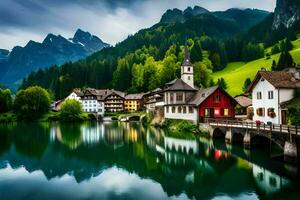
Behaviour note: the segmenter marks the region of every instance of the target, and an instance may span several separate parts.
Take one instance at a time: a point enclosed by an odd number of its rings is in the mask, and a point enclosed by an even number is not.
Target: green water
[[[214,141],[199,137],[195,137],[191,134],[179,134],[173,135],[154,128],[147,128],[137,123],[117,123],[110,123],[58,124],[59,123],[4,125],[0,125],[0,199],[35,199],[39,200],[54,199],[154,199],[282,199],[300,199],[300,184],[297,167],[285,164],[279,159],[269,159],[275,151],[269,149],[252,151],[246,151],[240,146],[230,146],[221,141]]]

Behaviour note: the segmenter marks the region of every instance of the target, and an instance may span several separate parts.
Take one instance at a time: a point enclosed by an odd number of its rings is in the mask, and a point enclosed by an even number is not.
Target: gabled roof
[[[108,93],[105,98],[108,96],[113,95],[114,94],[123,98],[125,98],[125,93],[120,91],[115,90],[111,89],[113,90],[108,90],[109,92],[108,91],[109,95]]]
[[[136,94],[127,94],[125,97],[125,99],[130,100],[141,100],[144,96],[146,94],[142,93],[138,93]]]
[[[192,105],[200,106],[199,105],[201,104],[216,91],[219,89],[220,90],[234,102],[237,104],[237,101],[224,90],[221,87],[217,86],[213,86],[213,87],[202,89],[198,90],[198,91],[192,98],[188,103]]]
[[[189,102],[189,104],[196,105],[198,106],[199,105],[205,100],[219,88],[218,86],[213,86],[215,87],[212,87],[204,89],[198,90],[198,91],[192,98]]]
[[[263,78],[266,80],[276,88],[300,88],[300,80],[297,80],[294,75],[293,73],[284,71],[259,71],[256,75],[255,79],[254,79],[249,88],[247,91],[247,92],[251,92],[261,78]]]
[[[190,86],[181,79],[177,79],[171,82],[170,83],[165,90],[166,91],[197,91],[196,89]]]
[[[244,107],[248,107],[252,105],[252,99],[251,99],[248,97],[242,95],[240,96],[236,96],[235,99],[240,106]]]

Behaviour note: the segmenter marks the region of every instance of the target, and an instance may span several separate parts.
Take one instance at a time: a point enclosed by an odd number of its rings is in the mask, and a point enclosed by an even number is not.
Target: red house
[[[224,90],[220,87],[216,86],[215,87],[211,87],[206,89],[200,89],[190,102],[192,104],[196,105],[198,109],[198,119],[201,123],[202,122],[206,119],[212,118],[215,119],[234,119],[235,117],[235,108],[237,104],[236,100],[232,97]]]

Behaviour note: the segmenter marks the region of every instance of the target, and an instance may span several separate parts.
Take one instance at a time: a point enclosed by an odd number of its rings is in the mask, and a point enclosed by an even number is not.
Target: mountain
[[[276,7],[274,14],[274,18],[273,27],[275,29],[277,29],[282,25],[287,28],[292,28],[295,24],[296,22],[300,20],[300,1],[298,0],[277,0]]]
[[[0,49],[0,60],[6,60],[7,59],[9,54],[9,50],[4,49]]]
[[[251,27],[255,25],[260,22],[267,17],[270,13],[267,11],[256,9],[243,9],[234,8],[221,12],[214,12],[213,14],[218,17],[224,19],[232,21],[238,24],[242,29],[243,30],[247,30]]]
[[[217,17],[221,19],[231,21],[231,22],[236,24],[244,30],[246,30],[250,27],[256,24],[266,17],[266,16],[270,14],[269,12],[261,10],[255,9],[241,9],[235,8],[229,9],[225,11],[210,12],[210,11],[204,8],[197,6],[193,8],[189,7],[183,11],[178,9],[168,10],[164,13],[160,21],[160,23],[183,23],[195,17],[199,16],[199,17],[204,14],[209,14]]]
[[[69,39],[69,40],[60,35],[48,34],[42,43],[37,42],[33,41],[29,41],[26,46],[22,47],[18,46],[14,47],[8,56],[7,51],[1,51],[2,58],[6,58],[4,62],[0,62],[0,72],[5,75],[0,77],[0,82],[10,86],[17,81],[23,78],[31,72],[36,70],[40,68],[45,68],[49,67],[53,65],[60,65],[66,62],[71,61],[76,61],[86,57],[97,51],[109,46],[100,39],[98,37],[94,36],[87,32],[78,29],[75,34],[73,38]]]
[[[86,86],[98,88],[102,88],[113,87],[120,90],[127,90],[131,88],[133,92],[141,92],[158,86],[176,77],[181,70],[177,68],[182,61],[181,45],[185,43],[187,38],[190,38],[190,44],[197,43],[198,51],[193,48],[191,54],[193,58],[203,48],[203,54],[207,62],[202,65],[197,65],[205,68],[201,69],[204,81],[207,72],[224,67],[228,61],[224,42],[231,38],[234,38],[242,32],[247,31],[253,25],[263,20],[270,13],[262,11],[249,9],[231,9],[226,11],[216,12],[210,12],[200,7],[193,7],[182,11],[178,9],[168,10],[162,17],[160,22],[149,28],[141,30],[116,45],[117,46],[107,48],[75,63],[67,63],[59,67],[54,67],[30,74],[24,81],[21,88],[25,88],[32,85],[38,85],[52,90],[57,98],[63,98],[74,88],[80,88]],[[238,51],[237,54],[241,54],[244,43],[242,40],[238,45],[225,45],[231,47],[236,46]],[[166,73],[165,77],[159,78],[155,73]],[[133,81],[138,80],[141,86],[133,86]],[[246,18],[244,23],[239,15]],[[209,69],[205,69],[207,63]],[[158,71],[158,67],[164,68]],[[173,70],[174,67],[174,71],[168,72],[168,70]],[[167,55],[168,59],[164,60]],[[132,73],[136,73],[135,77]],[[198,58],[198,61],[203,58]]]
[[[87,52],[90,54],[91,54],[104,48],[109,46],[108,44],[103,42],[102,40],[95,36],[90,34],[89,32],[85,32],[80,29],[78,29],[75,34],[73,38],[70,39],[73,43],[82,45],[86,52]]]
[[[171,10],[172,9],[167,10],[163,15],[161,18],[160,22],[163,23],[173,23],[178,22],[182,23],[191,18],[198,15],[206,13],[208,13],[210,12],[206,9],[198,6],[196,6],[193,8],[189,7],[183,11],[176,8]]]
[[[300,0],[277,0],[275,9],[274,13],[272,13],[262,21],[250,29],[247,34],[246,33],[243,40],[256,43],[263,43],[267,46],[271,46],[278,42],[278,41],[283,39],[287,37],[291,40],[295,40],[300,32]]]

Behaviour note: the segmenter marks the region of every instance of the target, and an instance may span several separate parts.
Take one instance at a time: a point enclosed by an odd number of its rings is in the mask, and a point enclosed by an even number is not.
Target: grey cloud
[[[6,40],[0,43],[0,48],[11,48],[18,44],[25,45],[29,39],[40,40],[49,33],[60,34],[70,38],[77,28],[81,28],[99,36],[105,41],[114,44],[132,34],[142,28],[148,27],[159,21],[160,17],[167,9],[176,8],[184,9],[188,6],[198,5],[206,8],[210,10],[224,10],[233,7],[245,7],[265,9],[271,11],[275,8],[275,0],[181,0],[0,0],[0,41]]]

